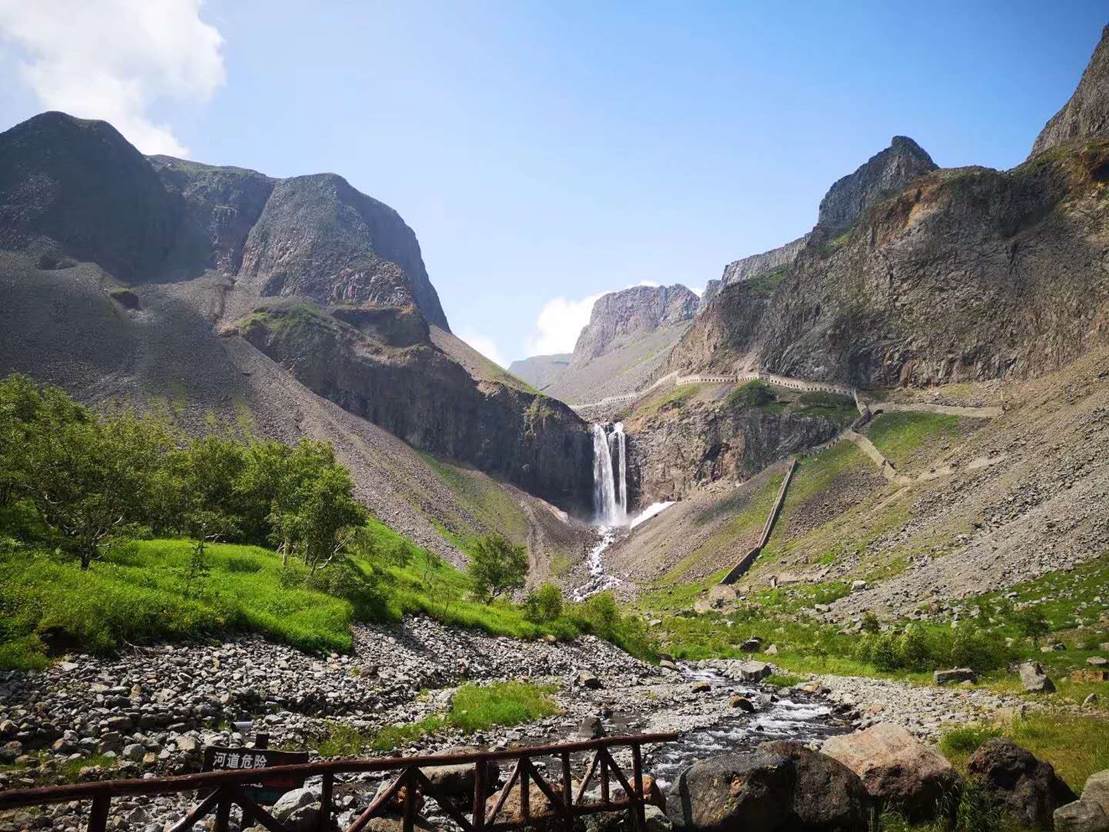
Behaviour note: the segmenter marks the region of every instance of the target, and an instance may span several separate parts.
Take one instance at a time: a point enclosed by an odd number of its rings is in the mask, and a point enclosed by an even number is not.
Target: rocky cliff
[[[541,387],[544,392],[573,404],[596,401],[607,396],[631,392],[643,386],[666,359],[675,344],[688,328],[700,305],[699,297],[686,287],[676,284],[669,286],[638,286],[604,295],[594,303],[589,323],[582,329],[572,354],[563,366],[553,363],[531,367],[542,357],[534,357],[512,365],[521,377],[532,376],[545,382]]]
[[[716,289],[760,275],[783,267],[792,263],[808,241],[809,234],[806,234],[796,240],[766,252],[739,259],[726,265]]]
[[[1075,92],[1061,110],[1050,119],[1034,142],[1031,156],[1078,139],[1109,135],[1109,26],[1106,26]]]
[[[885,197],[900,190],[920,176],[938,168],[930,157],[913,139],[902,136],[894,136],[889,147],[874,156],[852,173],[835,182],[820,203],[816,230],[829,238],[851,228],[867,209]]]
[[[1109,174],[1109,140],[1062,146],[1006,173],[983,168],[920,171],[931,166],[930,158],[908,139],[895,139],[892,146],[834,185],[822,203],[820,223],[793,263],[768,279],[725,286],[671,355],[671,369],[717,369],[756,366],[789,375],[874,387],[1034,375],[1060,366],[1080,353],[1091,339],[1106,338],[1109,282],[1104,264],[1107,242],[1105,190]]]
[[[191,413],[187,426],[203,430],[213,411],[237,420],[248,408],[264,433],[275,420],[285,424],[248,380],[257,369],[244,369],[238,322],[246,338],[313,391],[418,448],[471,465],[575,511],[589,511],[591,449],[586,426],[563,405],[527,393],[505,374],[478,373],[434,342],[452,339],[414,234],[396,212],[329,173],[282,180],[241,168],[221,168],[164,157],[145,158],[108,124],[46,112],[0,135],[0,283],[7,301],[0,308],[0,373],[17,369],[66,386],[82,398],[183,399]],[[273,433],[289,439],[286,426]]]
[[[858,414],[847,399],[838,407],[809,408],[797,395],[783,393],[779,400],[755,405],[744,402],[740,395],[729,394],[726,387],[708,385],[681,397],[675,397],[656,408],[651,398],[625,417],[625,428],[629,437],[629,493],[634,502],[643,506],[657,501],[682,499],[701,486],[721,480],[739,483],[780,459],[828,441]]]
[[[468,462],[483,470],[502,477],[551,502],[587,514],[591,509],[592,440],[575,414],[558,401],[501,384],[475,384],[467,370],[428,343],[390,343],[371,337],[311,306],[279,304],[252,313],[237,328],[244,338],[286,369],[311,390],[392,433],[413,446],[452,459]]]

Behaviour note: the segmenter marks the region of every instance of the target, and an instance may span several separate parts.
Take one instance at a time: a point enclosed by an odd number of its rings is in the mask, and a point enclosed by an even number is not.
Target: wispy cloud
[[[540,355],[572,352],[581,331],[589,322],[593,306],[598,299],[605,295],[623,289],[612,289],[593,294],[580,299],[570,299],[563,297],[556,297],[549,301],[541,308],[532,332],[527,341],[528,355]],[[658,287],[659,283],[652,281],[642,281],[622,288],[632,288],[636,286],[647,286]]]
[[[508,364],[493,339],[489,337],[470,329],[464,329],[458,335],[463,341],[502,368],[506,368]]]
[[[106,119],[143,152],[185,156],[189,153],[168,125],[154,122],[149,113],[151,106],[165,99],[206,101],[224,81],[223,40],[218,30],[200,18],[200,0],[0,0],[0,36],[17,50],[21,76],[45,108],[62,110],[78,117]]]

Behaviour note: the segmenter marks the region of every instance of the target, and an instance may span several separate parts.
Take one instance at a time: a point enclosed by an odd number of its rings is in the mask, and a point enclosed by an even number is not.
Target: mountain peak
[[[836,234],[852,226],[867,208],[885,196],[902,188],[912,180],[937,168],[936,164],[917,142],[907,136],[893,136],[889,146],[872,157],[852,173],[841,178],[832,185],[820,204],[817,228],[827,233]]]
[[[1106,26],[1075,91],[1067,102],[1048,122],[1035,140],[1030,157],[1056,146],[1077,139],[1101,135],[1109,135],[1109,26]]]

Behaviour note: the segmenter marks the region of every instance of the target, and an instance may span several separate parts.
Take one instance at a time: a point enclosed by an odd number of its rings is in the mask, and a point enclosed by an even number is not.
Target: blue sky
[[[44,0],[37,4],[0,0],[0,73],[16,81],[0,86],[0,123],[4,128],[48,107],[108,118],[144,150],[173,150],[207,162],[252,167],[277,177],[330,170],[397,209],[415,230],[453,329],[502,362],[572,344],[591,295],[645,281],[702,287],[727,261],[780,244],[809,230],[826,187],[903,133],[914,138],[943,166],[979,164],[1002,168],[1021,162],[1044,121],[1069,97],[1109,16],[1106,2],[891,3],[541,2],[322,2],[164,0],[161,12],[144,0]]]

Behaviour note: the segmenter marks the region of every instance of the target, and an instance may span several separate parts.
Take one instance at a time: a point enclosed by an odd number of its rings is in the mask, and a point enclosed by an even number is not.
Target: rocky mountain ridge
[[[1033,144],[1030,159],[1048,150],[1075,140],[1109,134],[1109,26],[1106,26],[1074,93],[1064,106],[1047,123]]]
[[[640,285],[603,295],[593,305],[589,322],[580,333],[573,352],[565,362],[558,361],[558,356],[530,358],[514,363],[510,369],[548,394],[569,403],[596,401],[607,396],[628,393],[640,388],[666,358],[673,346],[689,326],[700,305],[700,298],[684,285],[674,284],[669,286]]]
[[[431,329],[453,338],[423,263],[416,236],[396,212],[331,173],[280,180],[243,168],[218,167],[164,157],[145,158],[106,122],[79,120],[61,113],[43,113],[0,135],[0,282],[7,302],[0,311],[0,371],[19,371],[65,387],[85,401],[127,400],[144,407],[162,401],[182,402],[173,416],[189,430],[210,431],[212,419],[234,425],[248,417],[257,431],[284,439],[325,428],[310,424],[305,413],[318,411],[312,392],[349,410],[356,422],[329,420],[331,428],[355,433],[329,436],[352,469],[365,466],[367,444],[380,436],[355,425],[359,419],[394,432],[413,447],[474,467],[583,515],[591,512],[591,450],[586,427],[564,404],[537,396],[506,375],[471,369],[435,344]],[[444,499],[435,506],[408,506],[398,524],[429,546],[426,511],[447,510],[436,522],[464,535],[488,524],[472,525]],[[296,380],[289,386],[260,385],[255,347],[278,363],[277,372]],[[359,494],[391,521],[401,504],[369,481]],[[427,475],[424,464],[415,456],[403,464],[415,478]],[[291,413],[283,397],[288,392],[298,401]],[[513,492],[505,506],[527,500]]]

